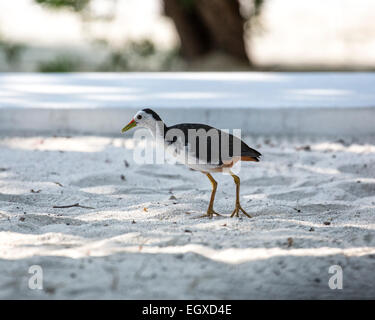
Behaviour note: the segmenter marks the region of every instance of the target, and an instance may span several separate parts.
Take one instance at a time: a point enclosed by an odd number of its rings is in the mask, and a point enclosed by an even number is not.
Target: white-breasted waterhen
[[[144,127],[149,129],[157,142],[162,143],[166,150],[170,152],[182,163],[194,170],[200,171],[206,175],[210,180],[213,188],[209,205],[207,212],[204,216],[211,218],[214,215],[221,215],[214,211],[213,206],[217,187],[217,183],[210,173],[228,171],[233,178],[236,185],[236,199],[235,208],[231,215],[239,217],[239,212],[242,211],[248,218],[252,217],[241,207],[239,198],[240,188],[240,178],[229,169],[238,161],[253,161],[258,162],[261,155],[259,152],[251,148],[244,142],[240,139],[226,132],[204,124],[185,123],[167,127],[157,113],[150,109],[143,109],[135,114],[134,118],[122,129],[123,133],[136,126]]]

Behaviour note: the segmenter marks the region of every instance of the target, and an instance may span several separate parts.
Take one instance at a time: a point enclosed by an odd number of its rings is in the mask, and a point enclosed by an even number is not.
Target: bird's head
[[[155,127],[156,122],[158,121],[162,121],[160,117],[157,114],[157,113],[150,109],[145,109],[138,111],[130,122],[122,129],[122,133],[123,133],[135,127],[136,126],[150,128],[148,129]]]

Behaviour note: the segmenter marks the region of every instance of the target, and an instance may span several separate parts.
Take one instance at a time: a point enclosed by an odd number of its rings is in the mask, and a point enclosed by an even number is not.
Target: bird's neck
[[[167,128],[164,122],[162,121],[156,121],[154,126],[153,126],[150,128],[149,128],[151,132],[154,137],[154,138],[159,139],[164,139],[167,129]]]

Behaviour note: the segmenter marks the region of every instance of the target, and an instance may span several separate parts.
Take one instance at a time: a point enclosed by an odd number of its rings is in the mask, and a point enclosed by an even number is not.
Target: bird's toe
[[[249,218],[251,218],[251,215],[250,215],[242,208],[240,204],[236,204],[236,208],[233,211],[230,217],[235,217],[233,216],[239,217],[239,213],[240,211],[246,216]]]

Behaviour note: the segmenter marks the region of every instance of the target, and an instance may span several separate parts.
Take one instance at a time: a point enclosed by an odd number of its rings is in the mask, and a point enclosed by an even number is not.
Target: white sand
[[[179,165],[138,165],[134,163],[132,153],[133,142],[129,139],[85,136],[68,138],[59,137],[0,138],[0,298],[70,298],[179,299],[184,298],[229,299],[300,298],[375,298],[375,143],[344,144],[340,142],[283,139],[247,138],[247,142],[265,155],[261,163],[244,163],[240,174],[242,181],[241,198],[242,206],[255,216],[251,219],[243,218],[216,217],[212,220],[197,217],[207,209],[211,185],[205,176]],[[215,207],[216,211],[228,214],[233,210],[235,189],[231,177],[216,174],[219,185]],[[44,291],[28,289],[28,267],[39,264],[44,270]],[[340,265],[343,269],[343,290],[331,290],[328,286],[330,265]],[[76,203],[95,209],[78,208],[56,209],[53,205],[67,205]],[[311,145],[311,150],[295,150],[304,145]]]

